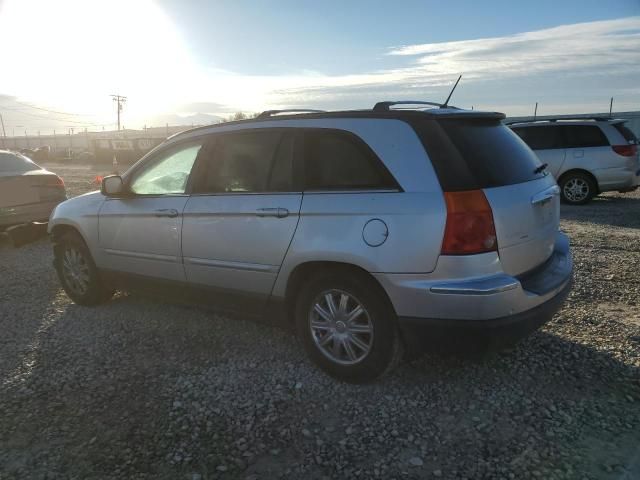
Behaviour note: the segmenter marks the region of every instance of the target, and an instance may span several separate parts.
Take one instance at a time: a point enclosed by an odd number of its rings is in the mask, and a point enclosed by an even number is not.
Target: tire
[[[74,303],[86,306],[94,306],[108,301],[114,295],[114,290],[107,287],[103,282],[87,246],[81,237],[77,233],[70,232],[61,236],[54,246],[54,265],[60,281],[65,292]]]
[[[320,274],[310,280],[302,287],[296,300],[295,315],[296,329],[306,351],[314,363],[334,378],[351,383],[364,383],[369,382],[393,370],[401,361],[403,354],[403,347],[397,326],[395,313],[387,298],[379,293],[380,287],[364,275],[358,275],[351,272],[334,271]],[[328,296],[332,299],[332,306],[337,315],[332,315],[330,310]],[[356,314],[350,322],[347,318],[347,313]],[[362,309],[362,313],[357,313],[357,305]]]
[[[560,182],[561,196],[563,202],[568,204],[577,205],[583,205],[591,201],[591,200],[597,193],[597,186],[590,175],[580,172],[571,172],[562,177]]]

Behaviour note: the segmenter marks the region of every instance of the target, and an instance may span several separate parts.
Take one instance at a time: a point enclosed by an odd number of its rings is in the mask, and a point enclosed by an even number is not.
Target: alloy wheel
[[[565,198],[572,202],[580,202],[585,200],[588,196],[590,192],[590,188],[588,182],[581,178],[571,178],[564,184],[563,191]]]
[[[373,324],[367,311],[359,300],[349,293],[342,290],[332,289],[320,293],[313,302],[309,315],[309,325],[315,345],[328,358],[332,361],[344,365],[352,365],[361,362],[370,352],[373,344],[374,334]]]
[[[62,260],[62,273],[68,287],[77,295],[84,295],[87,291],[89,287],[90,277],[90,272],[88,262],[82,252],[73,247],[65,248]]]

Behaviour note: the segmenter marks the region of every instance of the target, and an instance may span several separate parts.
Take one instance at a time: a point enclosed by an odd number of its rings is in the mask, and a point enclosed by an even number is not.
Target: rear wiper
[[[544,171],[548,165],[547,163],[544,163],[534,169],[534,174],[536,174],[540,173]]]

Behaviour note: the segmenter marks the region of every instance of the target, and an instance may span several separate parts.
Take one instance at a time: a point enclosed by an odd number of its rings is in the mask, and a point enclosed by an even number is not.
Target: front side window
[[[140,171],[135,173],[133,179],[130,183],[130,188],[133,193],[143,195],[184,194],[186,190],[188,178],[203,143],[198,142],[180,145],[163,153]]]
[[[561,127],[557,126],[533,126],[531,127],[518,127],[512,129],[532,150],[541,150],[565,148]]]
[[[294,138],[292,134],[274,130],[265,130],[218,135],[216,139],[211,154],[207,156],[205,167],[200,183],[196,188],[197,193],[240,193],[285,192],[290,191],[292,187],[292,169],[294,142]]]
[[[396,182],[379,160],[360,139],[344,132],[319,130],[305,133],[304,160],[304,167],[305,189],[310,190],[386,189],[393,189],[398,188]]]

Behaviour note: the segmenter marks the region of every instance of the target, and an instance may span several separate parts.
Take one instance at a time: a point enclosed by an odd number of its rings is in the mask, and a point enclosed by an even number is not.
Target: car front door
[[[187,282],[214,289],[222,295],[214,295],[218,306],[260,310],[269,296],[282,263],[297,226],[302,197],[301,189],[294,188],[293,162],[297,136],[294,132],[266,129],[239,133],[219,134],[209,155],[200,159],[195,171],[198,177],[194,186],[194,192],[185,206],[182,233],[182,248]]]
[[[107,198],[99,213],[99,245],[104,269],[158,279],[178,281],[185,281],[181,250],[182,214],[188,199],[187,188],[190,174],[204,140],[192,140],[168,147],[151,157],[125,178],[126,194],[119,198]]]

